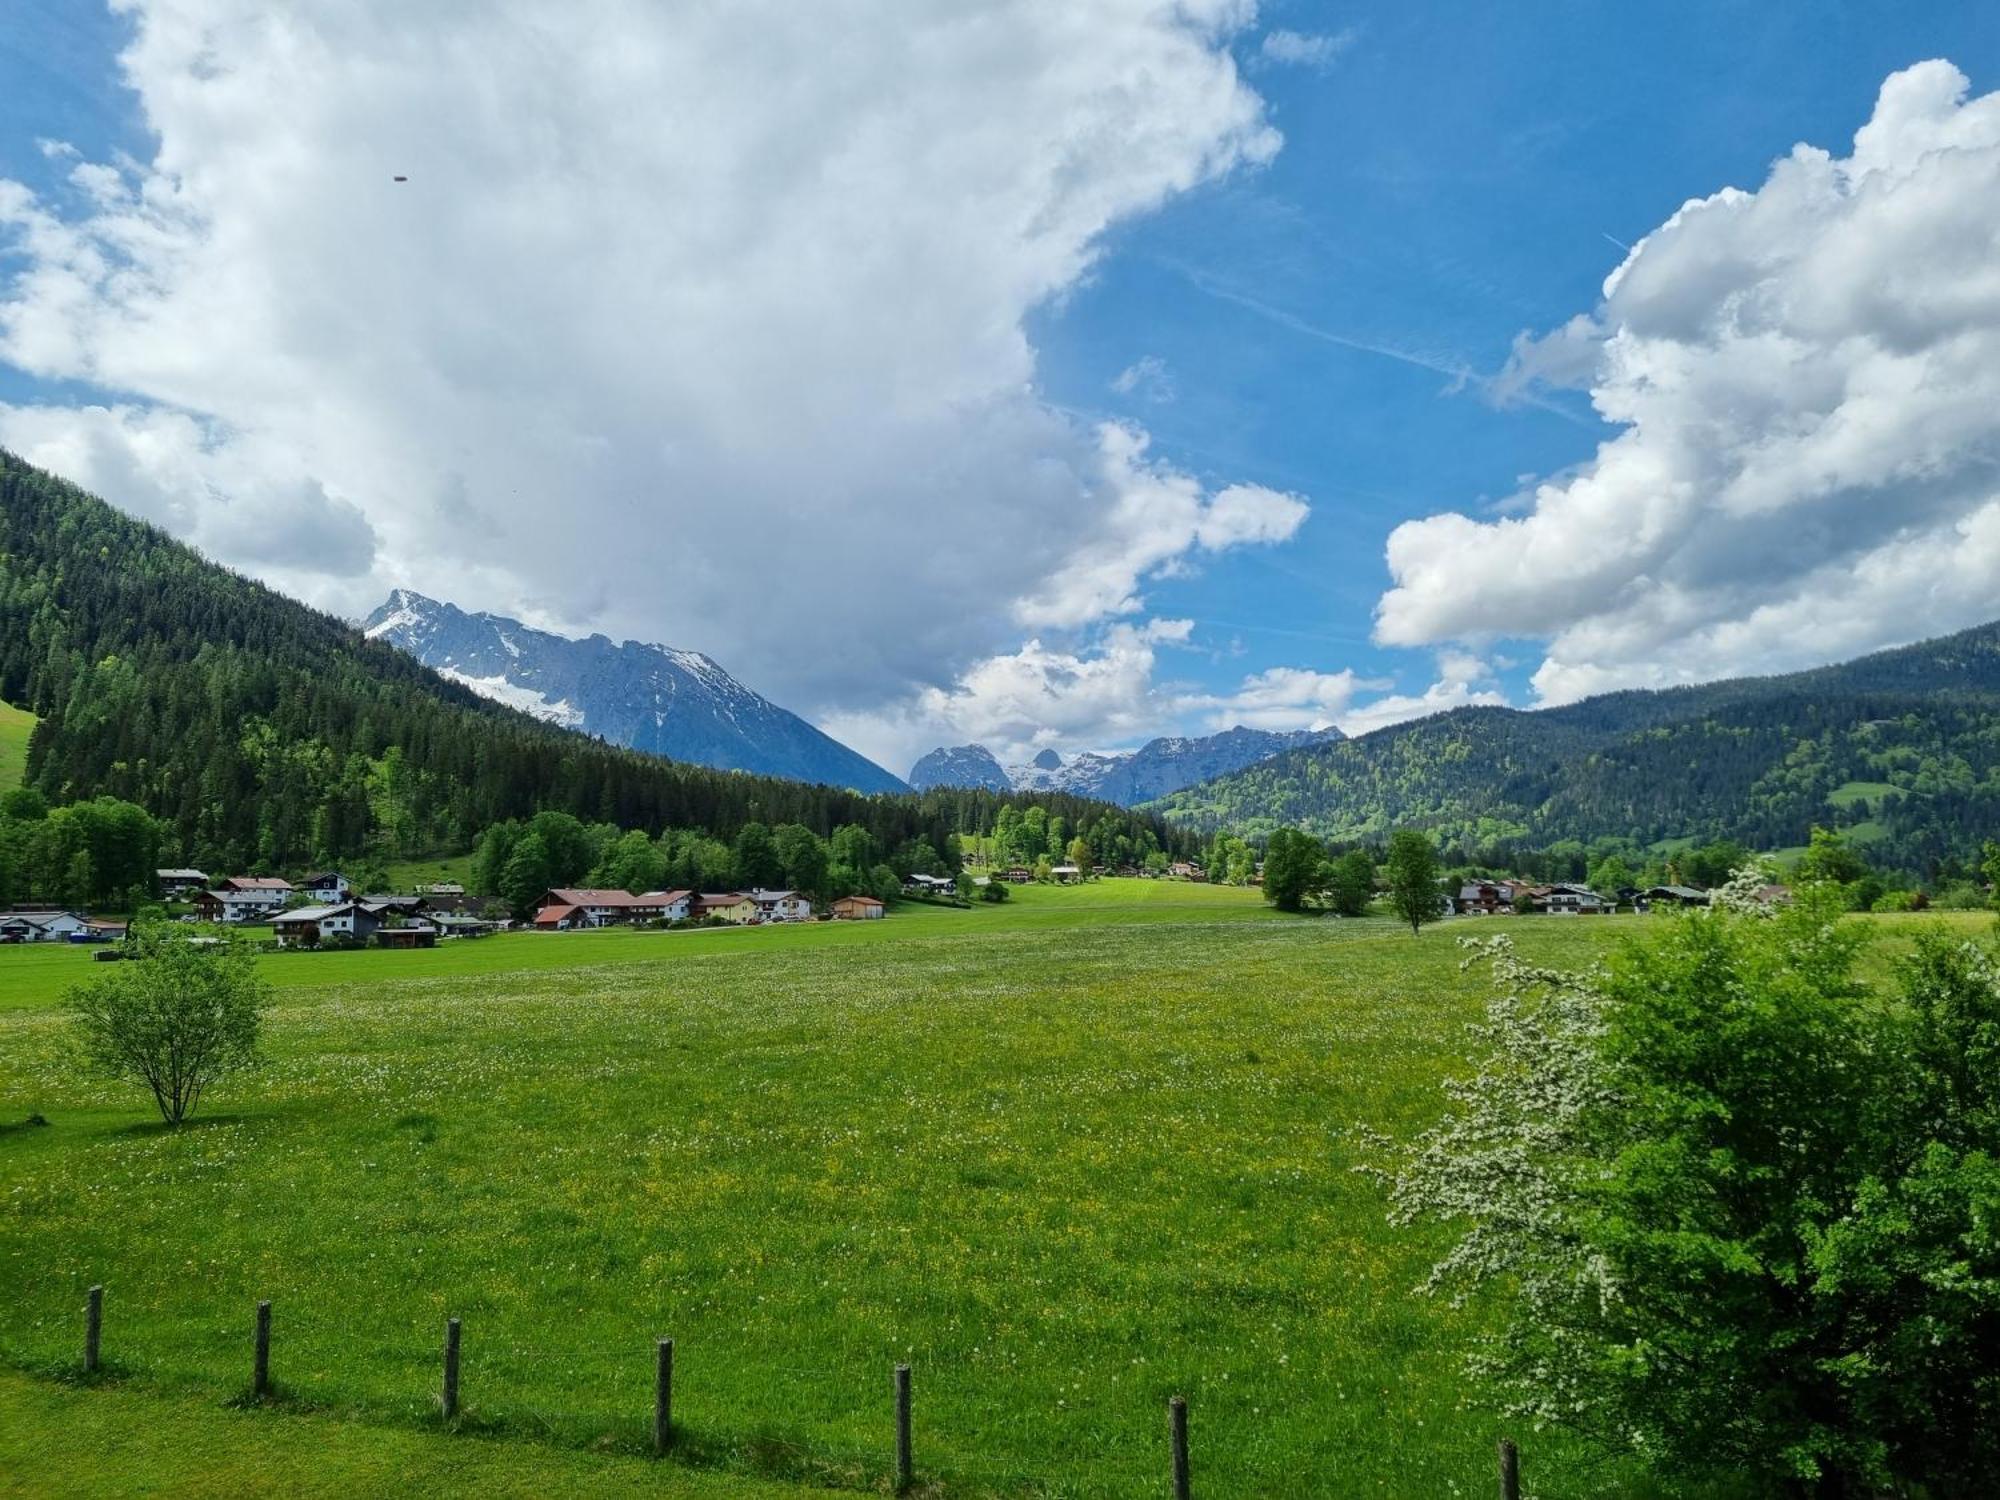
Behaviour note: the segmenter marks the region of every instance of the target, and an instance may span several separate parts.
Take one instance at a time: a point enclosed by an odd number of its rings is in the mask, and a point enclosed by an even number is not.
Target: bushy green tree
[[[518,918],[533,911],[542,895],[557,884],[552,859],[542,836],[535,832],[526,832],[513,841],[499,884],[499,893]]]
[[[1326,899],[1329,909],[1344,917],[1357,917],[1365,915],[1373,899],[1376,873],[1374,861],[1366,850],[1356,849],[1343,854],[1328,867],[1326,882]]]
[[[1280,828],[1269,836],[1264,857],[1263,893],[1265,900],[1281,911],[1296,912],[1318,894],[1325,882],[1325,848],[1317,839],[1298,829]]]
[[[745,823],[737,834],[732,850],[737,882],[749,888],[776,888],[784,882],[784,867],[772,832],[767,825],[755,821]]]
[[[603,863],[593,877],[593,884],[603,888],[624,890],[635,895],[660,889],[665,878],[666,863],[654,841],[641,831],[634,830],[626,833],[608,848]]]
[[[1425,924],[1438,920],[1443,913],[1442,898],[1439,882],[1440,866],[1435,846],[1427,834],[1412,828],[1393,832],[1390,839],[1384,869],[1390,904],[1400,918],[1411,925],[1414,935]]]
[[[1616,853],[1604,857],[1587,872],[1586,883],[1591,889],[1611,900],[1616,900],[1618,890],[1638,885],[1636,874],[1624,856]]]
[[[70,989],[66,996],[82,1063],[97,1074],[140,1082],[149,1089],[166,1124],[176,1126],[195,1111],[207,1090],[218,1081],[257,1062],[262,1013],[269,1006],[269,987],[259,978],[250,945],[235,939],[195,938],[175,923],[136,924],[128,940],[127,958]]]
[[[783,883],[786,887],[804,892],[817,900],[830,899],[827,888],[829,865],[827,846],[809,829],[798,823],[780,825],[774,832],[774,841],[783,870]]]
[[[1921,937],[1884,994],[1858,978],[1862,928],[1840,922],[1837,886],[1807,885],[1789,910],[1755,907],[1743,884],[1710,912],[1690,914],[1597,974],[1563,974],[1521,963],[1502,938],[1485,941],[1497,981],[1482,1034],[1490,1049],[1475,1078],[1452,1086],[1452,1111],[1406,1151],[1394,1176],[1395,1218],[1447,1220],[1462,1231],[1429,1283],[1459,1293],[1503,1291],[1504,1325],[1475,1354],[1473,1372],[1514,1413],[1583,1429],[1677,1471],[1751,1480],[1761,1491],[1833,1496],[1981,1494],[2000,1459],[2000,1145],[2000,968],[1991,952],[1943,931]]]

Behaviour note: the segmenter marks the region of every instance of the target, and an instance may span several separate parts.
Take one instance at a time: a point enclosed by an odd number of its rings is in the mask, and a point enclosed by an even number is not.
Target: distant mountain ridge
[[[1005,766],[984,746],[975,744],[937,749],[922,757],[910,771],[909,784],[920,790],[936,787],[981,787],[994,790],[1057,791],[1128,805],[1157,798],[1180,788],[1251,764],[1289,750],[1343,739],[1340,730],[1266,731],[1238,726],[1207,737],[1157,737],[1135,751],[1119,753],[1082,752],[1066,761],[1055,751],[1044,749],[1029,764]]]
[[[632,641],[614,643],[601,634],[575,640],[490,613],[470,613],[407,589],[398,589],[364,621],[364,635],[394,645],[442,675],[484,696],[564,727],[582,730],[614,743],[684,762],[874,792],[907,790],[894,775],[739,682],[703,653]]]
[[[1625,690],[1550,709],[1462,708],[1339,743],[1297,750],[1157,798],[1157,810],[1182,823],[1250,831],[1296,825],[1338,840],[1377,840],[1397,826],[1425,826],[1459,849],[1627,837],[1643,845],[1684,838],[1734,838],[1755,849],[1803,845],[1813,824],[1846,829],[1881,857],[1915,871],[1940,858],[1973,856],[1985,838],[2000,837],[2000,622],[1808,671],[1661,690]]]

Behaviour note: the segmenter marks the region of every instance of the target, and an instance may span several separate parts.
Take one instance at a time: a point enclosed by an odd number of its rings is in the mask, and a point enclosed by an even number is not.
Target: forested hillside
[[[1251,829],[1299,825],[1338,840],[1374,840],[1403,823],[1432,828],[1447,846],[1471,852],[1618,837],[1646,844],[1675,839],[1733,839],[1762,850],[1804,845],[1814,824],[1846,829],[1881,862],[1920,871],[1947,857],[1968,858],[2000,830],[2000,623],[1814,671],[1659,692],[1623,692],[1548,711],[1466,708],[1343,742],[1292,752],[1165,798],[1156,807],[1189,826]]]
[[[467,848],[492,824],[550,810],[628,829],[695,828],[728,840],[746,823],[799,824],[827,836],[837,825],[860,825],[885,849],[917,836],[943,848],[950,833],[990,828],[1000,805],[1038,803],[1080,831],[1111,818],[1126,841],[1194,847],[1155,818],[1061,795],[1009,796],[963,789],[890,797],[681,765],[556,728],[475,696],[387,645],[230,571],[74,487],[0,451],[0,699],[40,716],[29,742],[26,782],[53,805],[109,796],[135,803],[165,822],[161,856],[211,869],[244,869]]]

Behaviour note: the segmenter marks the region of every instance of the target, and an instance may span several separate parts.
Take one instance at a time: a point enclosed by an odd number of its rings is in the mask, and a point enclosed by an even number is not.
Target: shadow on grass
[[[447,1421],[432,1398],[424,1415],[411,1407],[310,1398],[274,1381],[269,1393],[261,1398],[242,1388],[220,1399],[223,1410],[333,1420],[472,1441],[517,1443],[624,1458],[653,1458],[649,1426],[627,1418],[592,1433],[573,1426],[559,1427],[528,1415],[491,1416],[470,1405]],[[670,1466],[784,1482],[835,1491],[885,1493],[893,1488],[886,1452],[879,1461],[817,1447],[770,1428],[734,1433],[677,1425],[661,1462]],[[88,1376],[75,1361],[9,1365],[23,1374],[69,1388],[117,1387],[154,1394],[161,1389],[152,1377],[108,1360]],[[900,1494],[922,1500],[997,1493],[991,1479],[975,1484],[944,1474],[920,1472],[914,1484]],[[1022,1474],[1009,1492],[1037,1493],[1034,1479]]]
[[[180,1135],[204,1129],[245,1123],[256,1117],[239,1113],[204,1115],[185,1119],[177,1126],[162,1120],[142,1121],[119,1128],[112,1132],[117,1135],[143,1137]]]

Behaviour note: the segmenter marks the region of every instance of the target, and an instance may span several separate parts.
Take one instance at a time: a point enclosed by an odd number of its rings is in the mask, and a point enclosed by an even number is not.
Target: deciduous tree
[[[126,960],[71,988],[66,995],[84,1065],[102,1075],[141,1082],[150,1090],[165,1123],[175,1127],[195,1111],[206,1091],[218,1081],[257,1062],[262,1013],[269,1004],[268,988],[257,974],[250,946],[236,939],[195,938],[174,924],[150,923],[133,928]]]
[[[1429,835],[1417,830],[1405,829],[1392,833],[1385,863],[1385,873],[1391,905],[1399,917],[1410,924],[1414,935],[1425,924],[1436,920],[1443,914],[1437,853]]]

